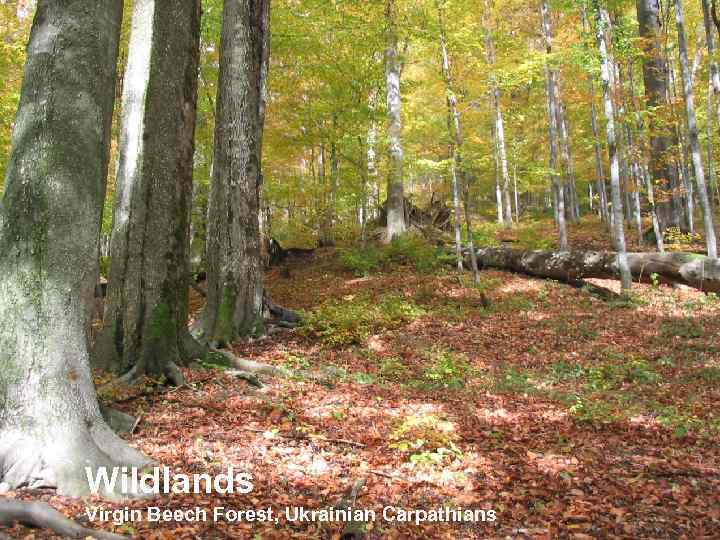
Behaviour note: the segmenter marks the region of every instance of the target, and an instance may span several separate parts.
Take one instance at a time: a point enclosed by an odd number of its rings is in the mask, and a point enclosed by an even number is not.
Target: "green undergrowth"
[[[661,357],[654,361],[639,356],[624,354],[608,349],[601,353],[601,357],[593,362],[571,362],[564,360],[552,363],[538,370],[507,365],[485,376],[483,386],[492,393],[531,395],[555,401],[580,423],[601,425],[638,419],[670,430],[675,437],[698,436],[714,436],[720,433],[720,419],[711,411],[703,415],[697,411],[698,400],[696,392],[681,390],[686,386],[697,388],[698,393],[716,386],[720,379],[720,366],[704,365],[689,367],[680,374],[676,372],[676,363],[671,357]],[[674,401],[668,405],[669,397]]]
[[[368,295],[361,295],[328,301],[312,311],[304,315],[300,331],[303,335],[317,339],[331,347],[340,347],[363,344],[371,335],[398,328],[426,314],[426,310],[416,304],[412,299],[394,294],[389,294],[376,299]]]
[[[351,248],[339,249],[339,261],[342,267],[358,276],[363,277],[379,271],[387,270],[400,266],[409,266],[419,273],[428,273],[434,271],[446,262],[447,255],[444,250],[432,245],[423,238],[416,235],[407,235],[392,241],[386,245],[371,244]]]

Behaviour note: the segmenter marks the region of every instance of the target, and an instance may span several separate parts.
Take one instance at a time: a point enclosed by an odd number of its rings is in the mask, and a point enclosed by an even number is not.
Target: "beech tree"
[[[388,174],[387,197],[387,224],[386,243],[404,233],[406,228],[404,203],[402,125],[401,76],[401,61],[398,43],[396,0],[386,0],[385,10],[386,40],[385,60],[388,125],[388,138],[390,162],[390,169]]]
[[[705,238],[709,258],[717,258],[717,242],[714,227],[713,210],[710,204],[705,179],[705,170],[703,162],[694,103],[694,94],[692,86],[692,79],[689,66],[684,26],[684,21],[681,0],[674,0],[675,13],[678,37],[678,43],[681,69],[683,92],[686,110],[686,115],[689,145],[697,187],[697,193],[703,213]],[[689,195],[690,200],[693,195]]]
[[[558,76],[557,69],[553,66],[546,65],[545,69],[548,116],[550,156],[550,168],[551,184],[554,200],[555,215],[559,233],[561,251],[569,249],[565,211],[565,191],[558,172],[559,134],[559,112],[558,93],[556,89],[558,82]],[[552,38],[549,6],[548,1],[544,0],[541,4],[541,20],[543,37],[547,55],[552,54]]]
[[[202,317],[200,332],[202,339],[214,345],[227,345],[239,337],[263,333],[263,266],[261,258],[259,214],[259,191],[261,183],[261,147],[263,123],[262,107],[264,74],[263,62],[267,61],[269,0],[228,0],[224,3],[220,53],[220,67],[217,97],[213,171],[209,202],[206,252],[208,282],[207,301]]]
[[[600,55],[601,67],[601,79],[603,91],[603,99],[606,125],[607,143],[610,161],[612,229],[613,242],[617,251],[617,266],[619,270],[623,290],[630,290],[632,283],[632,276],[628,265],[625,241],[622,200],[621,196],[619,159],[616,136],[614,104],[612,100],[611,87],[610,64],[606,32],[609,22],[609,17],[606,10],[596,6],[597,16],[597,38]]]
[[[119,165],[116,183],[114,220],[110,251],[109,282],[103,329],[97,338],[93,359],[97,366],[118,373],[165,375],[178,385],[183,380],[176,365],[204,353],[201,346],[191,337],[187,328],[189,220],[191,204],[200,25],[200,1],[172,0],[160,3],[149,0],[135,0],[128,60],[124,82]]]
[[[661,225],[663,230],[670,226],[681,227],[680,216],[675,190],[678,180],[677,172],[672,153],[677,142],[673,134],[673,127],[667,120],[664,113],[667,108],[670,97],[668,85],[668,68],[662,44],[663,35],[659,0],[636,0],[639,33],[644,52],[642,68],[644,84],[645,100],[648,107],[654,110],[649,122],[650,140],[650,168],[654,182],[658,189],[655,203]]]
[[[85,467],[144,465],[149,461],[116,435],[102,419],[91,375],[88,350],[90,314],[98,271],[98,241],[106,181],[122,3],[113,0],[52,2],[43,0],[38,4],[30,39],[4,194],[0,207],[0,366],[0,397],[0,484],[5,488],[55,486],[60,494],[81,495],[88,493]]]

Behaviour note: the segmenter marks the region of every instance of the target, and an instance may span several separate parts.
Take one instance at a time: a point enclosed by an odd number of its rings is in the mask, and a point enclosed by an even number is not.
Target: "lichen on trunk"
[[[90,372],[88,347],[90,315],[98,269],[98,239],[107,170],[122,3],[113,0],[54,2],[40,0],[33,24],[4,195],[0,209],[0,346],[0,488],[50,486],[62,494],[81,495],[89,492],[84,467],[141,466],[149,461],[115,435],[102,418]]]
[[[187,320],[189,215],[191,202],[200,24],[200,2],[137,0],[134,8],[128,63],[125,77],[119,163],[112,235],[108,293],[103,329],[98,336],[93,356],[95,365],[122,374],[134,368],[136,376],[144,374],[163,375],[180,384],[176,365],[189,360]]]
[[[208,280],[207,302],[198,331],[199,337],[215,346],[224,346],[239,338],[262,331],[263,303],[263,267],[261,257],[259,211],[261,176],[261,147],[263,123],[263,88],[268,57],[267,21],[269,0],[238,0],[224,4],[220,52],[220,66],[216,112],[214,163],[208,210],[207,252]]]

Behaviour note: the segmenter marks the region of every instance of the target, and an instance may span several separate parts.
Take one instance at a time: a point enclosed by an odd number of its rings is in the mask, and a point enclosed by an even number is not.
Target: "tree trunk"
[[[135,5],[123,96],[120,151],[111,246],[108,293],[103,328],[96,341],[93,357],[95,365],[119,374],[134,368],[137,376],[145,374],[175,376],[178,372],[176,365],[203,353],[202,349],[189,334],[187,327],[188,291],[188,241],[193,172],[194,137],[197,96],[197,72],[199,59],[200,1],[175,0],[159,3],[149,0],[136,0]]]
[[[703,212],[705,236],[708,256],[712,258],[717,258],[717,244],[712,209],[709,200],[705,180],[705,176],[694,105],[694,96],[688,63],[687,49],[681,0],[675,0],[675,11],[678,36],[678,46],[682,73],[683,89],[686,108],[689,143],[697,186],[697,194]],[[689,195],[690,201],[693,198]]]
[[[597,191],[599,199],[599,214],[602,222],[609,224],[608,198],[607,196],[606,183],[602,153],[602,148],[599,136],[599,131],[597,117],[597,109],[593,98],[591,105],[591,120],[594,145],[596,172],[596,177]],[[591,83],[591,92],[593,92]]]
[[[712,93],[715,99],[715,109],[714,116],[720,128],[720,71],[716,57],[716,43],[714,34],[715,30],[712,24],[710,8],[708,0],[702,0],[704,26],[705,28],[707,51],[708,51],[710,78]],[[710,124],[710,115],[708,120]],[[713,112],[709,109],[709,113]]]
[[[463,140],[461,120],[455,92],[449,55],[446,42],[443,5],[439,1],[437,5],[439,21],[442,69],[446,87],[448,114],[448,128],[450,139],[451,169],[453,188],[453,198],[455,218],[455,235],[457,262],[458,270],[463,271],[461,228],[461,222],[462,218],[460,204],[462,199],[469,245],[472,253],[474,249],[472,233],[472,223],[469,210],[469,189],[467,177],[462,169],[462,150]],[[479,279],[477,264],[475,257],[471,257],[470,265],[476,281]]]
[[[637,16],[643,52],[643,73],[646,103],[648,108],[656,109],[650,117],[648,128],[650,133],[650,167],[653,183],[656,187],[656,206],[659,220],[663,231],[668,227],[680,227],[679,215],[673,209],[673,202],[676,197],[673,187],[677,185],[677,171],[672,158],[673,149],[677,142],[672,131],[672,126],[664,116],[668,105],[669,98],[667,61],[664,56],[662,43],[663,35],[659,0],[636,0]]]
[[[491,93],[494,111],[494,130],[496,141],[497,160],[501,180],[497,188],[499,199],[499,220],[507,227],[512,226],[512,206],[510,194],[510,179],[506,147],[503,117],[500,99],[500,92],[494,72],[496,60],[494,45],[490,30],[485,27],[485,37],[488,66],[490,70]]]
[[[617,253],[611,252],[576,251],[527,251],[509,248],[488,248],[477,250],[477,258],[481,267],[491,267],[539,277],[567,281],[589,278],[610,279],[620,279],[620,272]],[[705,256],[687,253],[656,253],[627,253],[628,269],[636,281],[652,283],[657,282],[686,285],[708,292],[720,292],[720,261]]]
[[[546,80],[546,90],[548,105],[548,112],[550,155],[551,184],[555,199],[555,209],[559,234],[560,250],[568,250],[569,246],[565,216],[565,210],[564,191],[558,171],[558,135],[559,131],[558,120],[558,104],[556,100],[557,93],[555,89],[557,82],[557,71],[547,64],[545,68]],[[546,45],[546,52],[548,56],[552,53],[552,39],[549,6],[547,0],[543,0],[541,4],[542,27],[543,35]]]
[[[55,486],[60,494],[78,496],[89,493],[85,467],[142,466],[149,461],[113,433],[101,416],[89,365],[89,325],[98,270],[98,244],[107,173],[122,3],[110,0],[53,2],[42,0],[38,6],[30,37],[5,191],[0,210],[0,343],[0,397],[0,486],[6,488]]]
[[[570,136],[567,121],[567,117],[560,93],[559,82],[559,76],[554,86],[556,95],[557,112],[558,116],[557,124],[559,128],[561,158],[563,163],[564,173],[564,184],[566,192],[565,199],[566,212],[571,222],[576,223],[579,219],[579,203],[575,187],[576,181],[574,170],[572,162]]]
[[[388,124],[388,134],[390,165],[387,193],[387,232],[385,241],[389,242],[405,233],[406,227],[404,205],[403,180],[402,112],[400,80],[401,80],[401,61],[399,57],[395,0],[386,0],[385,16],[386,28],[386,40],[385,63]]]
[[[622,202],[620,188],[619,165],[618,155],[615,132],[614,115],[614,108],[611,93],[610,66],[605,29],[609,19],[607,12],[598,7],[597,18],[598,23],[597,38],[600,52],[602,85],[608,147],[610,162],[612,210],[613,217],[612,230],[613,239],[617,252],[617,264],[620,272],[623,291],[631,289],[631,278],[626,255]]]
[[[259,218],[260,152],[263,125],[261,112],[264,51],[267,7],[265,1],[234,0],[225,2],[223,13],[215,136],[215,165],[210,194],[208,233],[208,293],[201,331],[203,339],[216,346],[228,344],[240,337],[263,333],[263,270],[260,252]]]

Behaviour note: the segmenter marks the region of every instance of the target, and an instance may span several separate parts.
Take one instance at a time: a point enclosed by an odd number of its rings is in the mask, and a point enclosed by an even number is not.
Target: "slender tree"
[[[89,492],[85,468],[145,465],[147,460],[109,429],[101,415],[89,365],[89,327],[94,288],[98,274],[98,240],[106,184],[122,3],[113,0],[52,2],[40,0],[33,23],[5,187],[0,209],[0,386],[0,486],[7,488],[52,486],[65,495],[83,495]]]
[[[267,0],[227,0],[224,5],[220,52],[220,66],[216,112],[214,167],[209,201],[207,243],[208,283],[207,302],[202,318],[200,333],[204,340],[214,345],[227,345],[239,337],[263,332],[263,268],[260,254],[259,195],[261,176],[262,106],[264,62],[268,58],[265,49],[268,41],[265,35],[268,25],[264,19],[268,14]]]
[[[545,70],[546,80],[546,91],[548,107],[549,140],[550,150],[550,172],[555,212],[559,233],[560,249],[565,250],[569,249],[565,211],[564,189],[558,172],[559,166],[558,160],[559,144],[558,107],[556,87],[558,75],[555,67],[546,64]],[[548,56],[552,54],[552,37],[549,6],[547,0],[542,0],[541,7],[542,30]]]
[[[613,221],[612,225],[613,239],[617,253],[617,262],[623,290],[626,291],[630,290],[632,283],[632,277],[628,263],[625,243],[622,200],[620,185],[620,170],[615,128],[614,113],[614,106],[612,100],[610,72],[610,64],[605,30],[610,21],[606,10],[597,6],[597,40],[600,53],[602,86],[608,148],[610,163],[611,193]]]
[[[507,227],[512,226],[512,206],[510,192],[510,179],[505,137],[505,130],[500,99],[500,92],[495,73],[496,55],[492,34],[487,24],[484,29],[487,61],[490,71],[490,91],[493,105],[494,117],[494,130],[496,143],[497,161],[501,182],[498,182],[497,188],[499,199],[499,220]],[[490,3],[486,2],[486,10],[490,10]]]
[[[470,253],[471,266],[475,280],[479,280],[477,263],[472,234],[472,227],[468,204],[469,190],[467,184],[467,178],[462,167],[462,157],[461,153],[463,142],[461,119],[454,87],[449,53],[447,46],[443,3],[437,2],[440,34],[441,60],[443,76],[446,86],[446,100],[448,111],[448,132],[451,140],[450,145],[453,199],[455,218],[455,235],[456,253],[458,270],[463,270],[463,265],[461,227],[462,229],[461,198],[463,203]]]
[[[93,358],[95,365],[120,373],[165,375],[178,384],[182,383],[182,376],[176,365],[204,352],[187,330],[189,222],[192,186],[200,26],[200,0],[170,0],[160,3],[150,0],[135,0],[133,20],[122,102],[121,137],[110,260],[109,282],[103,329],[97,338]]]
[[[401,88],[400,84],[401,76],[401,62],[398,43],[396,0],[386,0],[385,9],[386,38],[385,61],[386,89],[390,167],[387,189],[387,232],[385,241],[389,242],[404,233],[406,229],[404,204],[403,171],[402,116]]]
[[[675,13],[678,38],[678,50],[680,58],[683,91],[685,103],[689,149],[690,150],[697,187],[697,194],[703,212],[705,237],[708,255],[712,258],[717,258],[717,243],[712,210],[709,200],[705,180],[705,176],[694,103],[694,95],[692,85],[692,80],[689,66],[681,0],[674,0]],[[692,201],[692,194],[687,198]]]

